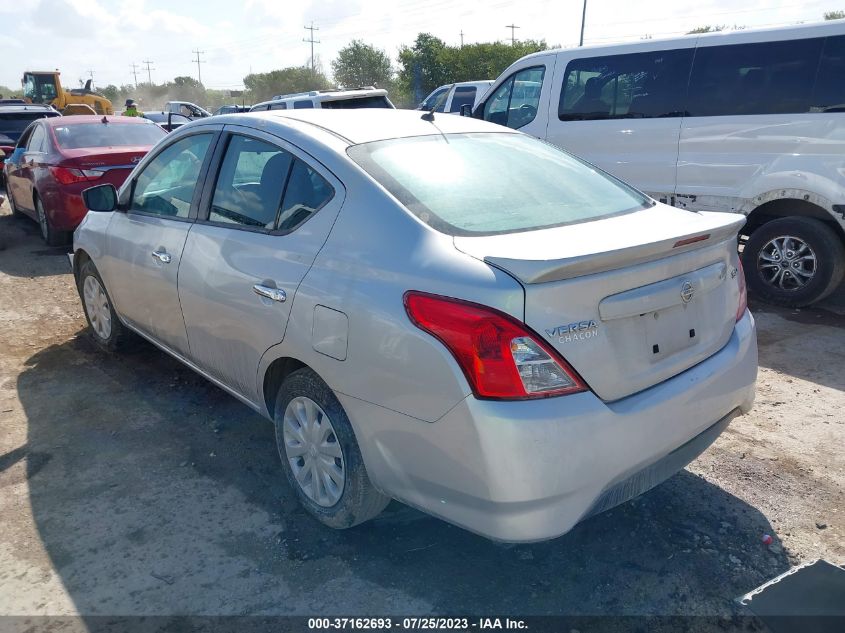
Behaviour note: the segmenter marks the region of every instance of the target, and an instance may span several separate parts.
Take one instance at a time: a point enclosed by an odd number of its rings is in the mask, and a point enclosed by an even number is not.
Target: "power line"
[[[133,63],[129,65],[132,67],[132,73],[134,77],[134,82],[136,90],[137,88],[138,83],[137,76],[137,70],[138,66],[133,62]]]
[[[508,28],[511,29],[512,33],[511,37],[512,41],[512,46],[515,46],[515,29],[522,28],[513,24],[512,25],[508,25],[504,28]]]
[[[148,74],[148,80],[150,85],[152,85],[151,74],[151,70],[153,70],[150,65],[154,63],[154,62],[150,60],[144,60],[143,59],[142,64],[146,65],[146,67]]]
[[[200,59],[200,55],[205,53],[205,51],[201,51],[197,49],[198,50],[192,50],[193,53],[196,54],[196,59],[191,61],[197,63],[198,75],[198,80],[200,84],[202,84],[201,75],[201,68],[200,64],[205,62]]]
[[[310,31],[310,37],[307,39],[303,38],[303,42],[310,42],[311,48],[311,62],[312,76],[316,74],[315,71],[314,43],[320,43],[320,41],[314,39],[314,31],[319,29],[319,27],[314,27],[312,21],[310,26],[305,26],[304,28]]]

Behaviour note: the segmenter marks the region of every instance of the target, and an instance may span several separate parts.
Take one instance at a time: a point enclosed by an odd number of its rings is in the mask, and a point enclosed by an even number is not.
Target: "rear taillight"
[[[74,168],[58,167],[50,167],[50,171],[59,183],[63,185],[67,185],[80,182],[87,182],[96,180],[103,176],[104,172],[96,170],[82,170]]]
[[[739,301],[736,313],[736,321],[738,322],[744,315],[747,308],[747,290],[746,281],[742,264],[740,259],[738,263],[737,273],[737,277],[739,293]]]
[[[569,365],[553,350],[523,324],[512,317],[490,307],[462,300],[409,290],[405,295],[404,301],[407,314],[415,325],[440,340],[454,356],[464,373],[476,397],[482,398],[511,400],[547,397],[586,391],[586,385]]]

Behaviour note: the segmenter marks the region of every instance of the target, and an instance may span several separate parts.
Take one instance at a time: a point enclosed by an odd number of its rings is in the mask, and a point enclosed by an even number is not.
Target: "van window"
[[[310,109],[314,107],[313,102],[310,99],[306,100],[300,100],[293,102],[293,109]]]
[[[826,37],[816,80],[810,111],[815,112],[845,112],[845,36]]]
[[[475,100],[477,89],[473,86],[465,86],[461,87],[456,87],[452,100],[450,108],[450,112],[460,112],[462,105],[468,105],[473,106]]]
[[[823,38],[807,39],[697,48],[690,80],[689,95],[687,107],[690,116],[708,116],[799,113],[809,112],[814,79],[819,65]]]
[[[558,116],[560,120],[590,120],[614,118],[651,118],[677,116],[683,116],[685,94],[693,55],[693,49],[670,50],[607,56],[572,60],[567,66],[560,99]]]
[[[446,86],[438,89],[431,93],[428,98],[427,97],[421,105],[420,103],[419,109],[424,110],[430,110],[438,104],[438,100],[443,97],[442,101],[439,105],[439,111],[442,112],[445,105],[446,98],[444,95],[450,88],[450,86]]]
[[[283,110],[287,109],[287,105],[284,101],[280,103],[274,103],[270,104],[267,108],[269,110]]]
[[[493,93],[484,105],[484,119],[489,121],[515,129],[522,127],[533,121],[537,113],[545,70],[545,66],[538,66],[521,70],[507,78]]]

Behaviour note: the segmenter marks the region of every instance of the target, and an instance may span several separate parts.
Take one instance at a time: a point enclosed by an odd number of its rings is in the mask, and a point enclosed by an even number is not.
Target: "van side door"
[[[578,57],[579,53],[562,52],[554,82],[556,98],[551,105],[547,140],[581,157],[658,199],[669,201],[675,190],[679,135],[685,107],[687,85],[694,52],[695,38],[666,50],[666,43],[643,44],[631,52],[631,47],[590,52]]]

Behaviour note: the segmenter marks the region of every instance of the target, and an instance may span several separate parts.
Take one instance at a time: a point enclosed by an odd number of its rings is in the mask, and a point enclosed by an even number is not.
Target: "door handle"
[[[169,264],[172,260],[171,255],[163,251],[153,251],[151,254],[153,258],[158,259],[161,263]]]
[[[260,284],[253,285],[253,290],[257,295],[268,298],[274,301],[281,302],[286,302],[286,294],[284,290],[277,288],[270,287]]]

